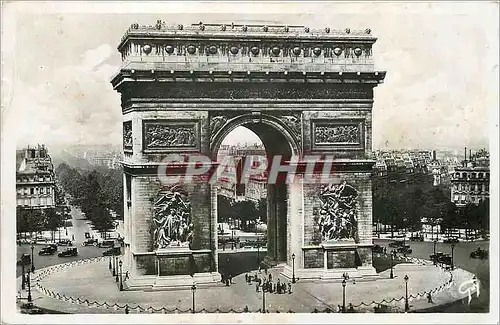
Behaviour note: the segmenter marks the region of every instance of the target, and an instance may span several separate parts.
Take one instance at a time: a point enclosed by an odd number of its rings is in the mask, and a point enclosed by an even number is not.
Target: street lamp
[[[296,283],[295,275],[294,266],[295,254],[293,253],[291,257],[292,257],[292,283]]]
[[[30,269],[28,269],[27,274],[27,280],[28,292],[28,296],[27,298],[28,302],[31,302],[32,300],[30,284]]]
[[[115,283],[116,282],[120,281],[119,280],[118,267],[118,256],[115,256],[116,273]]]
[[[257,235],[257,263],[258,267],[260,263],[260,247],[259,238]]]
[[[391,255],[390,261],[391,259],[391,263],[390,266],[391,264],[390,273],[390,279],[393,279],[394,278],[393,267],[393,262],[394,250],[391,250],[390,257]]]
[[[262,295],[263,299],[262,308],[262,313],[266,313],[266,308],[265,297],[265,293],[264,286],[262,286]]]
[[[436,251],[437,239],[435,239],[433,243],[433,252],[434,256],[433,261],[434,261],[434,265],[437,265],[436,256]]]
[[[191,287],[192,293],[192,312],[194,315],[195,311],[195,297],[196,285],[193,284]]]
[[[24,266],[25,261],[22,257],[21,259],[22,273],[22,281],[21,286],[22,290],[25,290],[25,285],[26,281],[25,276],[25,264]]]
[[[408,312],[409,310],[408,293],[408,282],[409,278],[408,275],[405,275],[404,279],[405,281],[405,312]]]
[[[452,243],[451,246],[451,270],[454,270],[454,253],[455,243]]]
[[[346,312],[345,299],[346,280],[344,276],[344,279],[342,280],[343,294],[343,300],[342,309],[342,313],[345,313]]]
[[[120,285],[119,290],[122,291],[123,291],[123,287],[122,274],[122,262],[120,259],[119,263],[120,279]]]
[[[31,260],[32,264],[31,268],[31,272],[34,273],[35,269],[34,262],[34,244],[32,244],[31,247]]]

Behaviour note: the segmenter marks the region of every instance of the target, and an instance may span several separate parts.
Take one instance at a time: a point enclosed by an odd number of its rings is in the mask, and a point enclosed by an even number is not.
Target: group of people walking
[[[283,282],[278,278],[276,282],[273,282],[272,275],[270,272],[267,276],[259,277],[256,273],[252,276],[247,273],[245,276],[245,281],[250,284],[253,282],[256,282],[255,286],[256,292],[260,292],[261,289],[265,292],[280,294],[286,294],[284,293],[292,294],[292,287],[290,282]],[[267,268],[266,273],[267,275]]]

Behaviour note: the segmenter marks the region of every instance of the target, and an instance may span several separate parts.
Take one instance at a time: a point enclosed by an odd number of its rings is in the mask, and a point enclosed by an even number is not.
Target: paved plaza
[[[58,265],[38,270],[32,282],[32,293],[34,305],[45,309],[70,313],[125,313],[126,304],[130,313],[192,313],[192,290],[145,291],[119,291],[117,284],[108,267],[108,258],[97,258]],[[467,297],[467,293],[460,293],[459,286],[464,282],[472,279],[473,274],[458,268],[451,272],[432,265],[432,263],[420,260],[419,263],[409,263],[399,264],[394,267],[395,279],[389,279],[389,270],[380,273],[380,278],[376,280],[349,280],[346,287],[346,306],[352,303],[355,312],[373,312],[375,306],[385,305],[388,311],[397,312],[404,311],[405,282],[404,275],[409,275],[408,288],[410,311],[423,310],[462,299]],[[327,282],[304,282],[299,280],[296,284],[292,284],[292,293],[280,294],[265,292],[265,308],[270,312],[294,312],[299,313],[329,310],[336,313],[342,304],[342,285],[340,279]],[[263,297],[262,289],[256,292],[256,281],[250,284],[245,281],[245,274],[241,274],[234,278],[232,286],[226,286],[221,283],[209,288],[198,287],[195,293],[195,312],[258,312],[262,311]],[[288,283],[289,280],[282,277],[277,269],[270,270],[274,283],[279,278]],[[264,277],[266,272],[254,271],[248,274]],[[427,296],[428,291],[432,292],[432,303],[428,303]],[[22,291],[21,296],[27,296]]]

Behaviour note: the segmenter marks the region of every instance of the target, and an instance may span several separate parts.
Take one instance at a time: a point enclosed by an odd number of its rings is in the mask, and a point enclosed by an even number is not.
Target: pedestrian
[[[256,286],[256,292],[259,292],[259,285],[257,282],[255,286]]]
[[[246,273],[245,276],[245,281],[248,282],[248,273]]]
[[[244,309],[244,312],[249,312],[249,309],[247,305],[246,305]]]
[[[272,281],[272,275],[273,274],[269,273],[269,281]]]
[[[230,283],[229,280],[227,277],[225,281],[227,282],[225,283],[227,287],[228,285],[229,287]]]
[[[229,273],[229,280],[230,284],[233,284],[232,277],[231,273],[230,275]]]
[[[291,294],[292,293],[291,288],[291,284],[292,283],[288,282],[288,293]]]
[[[340,305],[338,305],[338,313],[342,313],[342,306]]]
[[[221,275],[221,283],[224,283],[224,277],[222,272]]]
[[[274,285],[273,292],[276,293],[277,289],[277,287],[275,283]]]
[[[125,279],[126,281],[129,277],[129,271],[126,271],[125,275]]]
[[[427,295],[428,304],[429,303],[433,303],[432,297],[430,291]]]
[[[260,274],[261,272],[261,266],[259,264],[258,271]]]
[[[128,305],[126,305],[125,310],[125,314],[129,314],[129,309]]]
[[[348,312],[350,313],[354,313],[354,308],[352,304],[353,303],[349,303]]]
[[[269,273],[268,272],[268,270],[267,266],[264,266],[265,274]]]

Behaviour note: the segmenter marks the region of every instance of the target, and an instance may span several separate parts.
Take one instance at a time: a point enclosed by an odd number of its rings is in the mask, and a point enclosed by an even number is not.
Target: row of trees
[[[61,185],[67,193],[71,196],[72,204],[79,206],[87,219],[91,221],[95,229],[105,234],[115,226],[110,211],[114,211],[117,215],[117,219],[123,217],[123,175],[121,170],[109,169],[105,167],[98,168],[89,172],[81,170],[77,168],[72,168],[63,163],[57,167],[56,172]]]
[[[66,219],[63,207],[59,208],[37,209],[29,209],[18,207],[16,213],[16,228],[18,234],[24,234],[24,238],[28,232],[31,236],[35,233],[42,231],[48,230],[52,232],[52,240],[55,240],[55,232],[61,227],[65,226]]]
[[[255,220],[259,219],[263,222],[267,222],[267,201],[263,198],[257,203],[250,201],[235,201],[219,194],[218,199],[218,218],[219,222],[227,222],[229,218],[241,220],[241,226],[242,230],[249,230],[251,224],[255,224]]]
[[[450,200],[449,189],[445,187],[415,187],[409,190],[402,191],[379,188],[374,189],[373,213],[375,221],[387,225],[392,225],[396,229],[405,229],[411,232],[417,232],[422,228],[421,219],[425,217],[430,224],[440,225],[442,232],[452,228],[487,230],[489,226],[489,200],[485,200],[480,205],[469,204],[464,207],[458,207]]]

